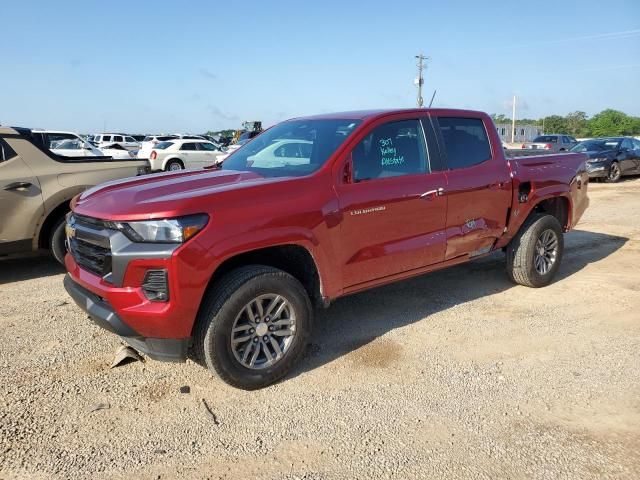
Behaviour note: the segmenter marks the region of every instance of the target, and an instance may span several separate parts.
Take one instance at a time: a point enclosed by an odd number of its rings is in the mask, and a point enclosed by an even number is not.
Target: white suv
[[[218,162],[217,157],[225,152],[220,151],[212,142],[206,140],[190,139],[173,139],[156,144],[149,154],[149,160],[152,170],[156,170],[175,171],[187,168],[198,168],[215,165]]]
[[[94,135],[93,143],[99,148],[103,148],[115,144],[117,144],[128,150],[136,150],[140,149],[141,144],[134,139],[133,137],[122,134],[106,133]]]

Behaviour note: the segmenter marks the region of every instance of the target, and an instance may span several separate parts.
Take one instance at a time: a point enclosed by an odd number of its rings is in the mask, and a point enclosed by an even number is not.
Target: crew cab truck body
[[[506,159],[493,123],[485,113],[461,110],[422,109],[410,110],[355,112],[294,119],[272,127],[229,156],[220,169],[169,173],[101,185],[75,198],[68,220],[70,254],[66,256],[66,289],[78,304],[97,322],[152,358],[179,361],[192,354],[232,385],[248,389],[259,388],[282,378],[300,358],[312,327],[313,305],[328,305],[334,298],[461,263],[504,248],[508,273],[515,282],[534,287],[548,285],[559,267],[563,249],[563,234],[575,225],[588,205],[585,154],[561,154]],[[259,167],[251,160],[282,138],[312,142],[306,161],[274,158]]]
[[[110,157],[97,156],[92,151],[90,156],[80,156],[68,157],[56,154],[49,149],[51,139],[61,137],[57,132],[38,131],[20,128],[0,127],[0,256],[32,251],[42,248],[49,249],[55,258],[62,263],[65,255],[64,236],[65,215],[70,209],[70,200],[85,189],[106,181],[149,173],[148,161],[117,161]]]

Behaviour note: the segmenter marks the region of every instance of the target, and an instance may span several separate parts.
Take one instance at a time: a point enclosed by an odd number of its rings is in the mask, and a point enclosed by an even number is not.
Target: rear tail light
[[[161,270],[148,270],[145,275],[142,287],[143,293],[149,300],[159,302],[167,302],[169,299],[169,294],[167,276],[167,271],[163,269]]]
[[[553,148],[552,144],[547,144],[544,146],[544,150],[545,149],[549,150]]]
[[[151,160],[153,160],[157,158],[157,153],[156,151],[152,151],[150,157]]]
[[[526,145],[524,144],[522,144],[521,149],[526,149]]]

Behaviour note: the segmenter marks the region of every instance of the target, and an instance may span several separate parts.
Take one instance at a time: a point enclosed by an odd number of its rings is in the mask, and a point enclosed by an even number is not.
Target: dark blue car
[[[599,138],[582,141],[571,149],[572,152],[586,153],[589,157],[587,164],[587,169],[590,178],[597,179],[603,179],[608,182],[613,183],[619,181],[622,176],[627,175],[640,174],[640,141],[631,137],[609,137],[605,138]]]

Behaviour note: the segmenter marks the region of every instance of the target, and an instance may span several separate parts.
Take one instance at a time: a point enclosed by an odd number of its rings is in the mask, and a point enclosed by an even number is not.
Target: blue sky
[[[514,94],[521,98],[520,118],[582,110],[591,115],[609,107],[640,116],[640,1],[508,2],[422,0],[418,1],[243,1],[235,9],[223,7],[237,2],[189,1],[19,1],[0,0],[1,49],[0,120],[3,124],[64,129],[90,133],[104,130],[135,132],[192,132],[239,127],[243,120],[261,119],[266,125],[298,115],[355,109],[409,107],[415,106],[415,55],[421,51],[430,57],[426,71],[425,102],[437,88],[434,106],[460,107],[510,114],[509,101]]]

